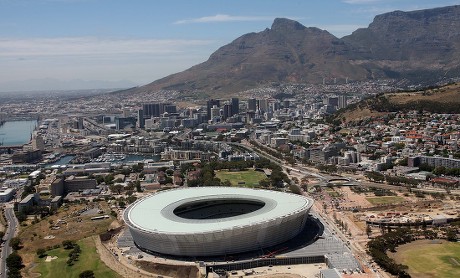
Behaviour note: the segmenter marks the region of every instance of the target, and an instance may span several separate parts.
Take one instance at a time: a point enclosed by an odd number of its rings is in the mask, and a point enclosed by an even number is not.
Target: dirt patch
[[[137,261],[136,264],[142,269],[148,272],[154,273],[158,274],[172,277],[195,278],[199,278],[199,269],[195,266],[170,265],[161,264],[152,262],[144,261]]]
[[[115,230],[121,227],[122,226],[118,220],[115,220],[110,224],[108,229],[111,230]]]

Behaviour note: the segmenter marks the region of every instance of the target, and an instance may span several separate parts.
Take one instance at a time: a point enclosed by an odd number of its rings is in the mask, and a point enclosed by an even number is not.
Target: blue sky
[[[207,59],[212,52],[245,33],[258,32],[270,27],[274,18],[283,17],[294,19],[306,26],[312,26],[324,29],[339,37],[349,34],[360,27],[366,27],[377,14],[395,10],[402,10],[406,11],[460,4],[459,0],[272,0],[78,0],[0,0],[0,91],[4,91],[16,83],[27,84],[25,80],[51,78],[59,80],[70,80],[74,79],[111,81],[128,80],[140,85],[188,68]]]

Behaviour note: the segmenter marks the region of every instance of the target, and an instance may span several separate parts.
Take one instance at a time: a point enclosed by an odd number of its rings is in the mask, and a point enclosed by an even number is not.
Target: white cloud
[[[217,15],[202,17],[198,18],[181,20],[174,22],[174,24],[179,24],[200,23],[218,22],[251,21],[270,21],[274,19],[276,17],[270,16],[236,16],[221,14],[217,14]]]
[[[172,40],[150,39],[118,39],[106,38],[84,37],[75,37],[71,38],[43,38],[21,39],[0,39],[0,57],[16,57],[57,56],[94,55],[104,56],[118,54],[171,54],[185,51],[191,47],[196,47],[213,44],[211,41],[201,40]]]

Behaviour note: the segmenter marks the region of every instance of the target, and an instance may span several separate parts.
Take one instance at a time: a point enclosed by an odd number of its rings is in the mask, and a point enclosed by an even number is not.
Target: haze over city
[[[205,61],[211,53],[245,33],[258,32],[270,27],[274,18],[284,17],[296,20],[304,25],[325,29],[339,38],[350,34],[358,28],[367,27],[376,14],[397,10],[413,10],[459,4],[460,1],[409,0],[405,1],[379,0],[289,1],[234,1],[227,3],[220,1],[120,1],[98,0],[0,0],[0,7],[0,91],[50,90],[128,87],[145,84]]]

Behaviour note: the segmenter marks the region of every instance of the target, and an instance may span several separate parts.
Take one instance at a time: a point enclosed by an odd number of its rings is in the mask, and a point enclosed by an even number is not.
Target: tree
[[[368,224],[366,228],[366,233],[368,237],[369,239],[371,234],[372,234],[372,230],[370,226]]]
[[[94,278],[95,276],[93,271],[91,270],[86,270],[84,271],[79,274],[79,278]]]
[[[17,237],[15,237],[10,240],[10,244],[9,244],[12,248],[14,250],[19,250],[21,247],[21,242],[19,238]]]
[[[457,233],[455,229],[449,229],[446,234],[447,238],[448,241],[455,242],[457,241]]]
[[[75,243],[73,241],[69,240],[65,240],[62,243],[62,247],[63,245],[64,249],[70,249],[74,248]]]
[[[225,180],[223,183],[223,186],[227,187],[231,187],[232,185],[230,181],[229,180]]]
[[[290,191],[295,194],[301,195],[301,193],[300,189],[297,185],[293,184],[290,184],[289,187]]]
[[[139,173],[143,171],[144,165],[143,163],[139,163],[132,166],[132,168],[133,172],[135,172]]]
[[[44,258],[42,257],[46,256],[46,250],[42,248],[40,248],[36,251],[36,255],[37,254],[39,258]]]
[[[27,215],[23,212],[22,211],[20,212],[16,212],[16,216],[19,222],[22,222],[26,220],[27,219]]]
[[[123,189],[123,185],[119,184],[113,184],[109,186],[109,189],[112,190],[110,191],[114,193],[115,192],[119,194],[120,194]]]
[[[141,183],[138,179],[134,184],[137,192],[142,192]]]
[[[441,175],[446,173],[446,167],[442,166],[440,166],[436,167],[433,171],[433,174],[437,175]]]
[[[20,273],[20,268],[21,270],[24,266],[23,263],[22,258],[21,256],[16,253],[18,252],[12,252],[6,259],[6,265],[8,269],[8,277],[22,277]]]
[[[270,180],[266,178],[259,181],[259,186],[261,187],[268,188],[270,185]]]

